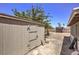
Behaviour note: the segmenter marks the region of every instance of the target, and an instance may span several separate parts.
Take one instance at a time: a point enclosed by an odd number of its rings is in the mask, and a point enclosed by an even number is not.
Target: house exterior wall
[[[42,40],[43,43],[44,41],[44,27],[43,26],[35,25],[28,23],[28,24],[24,22],[13,20],[6,19],[2,18],[0,18],[0,54],[6,55],[7,53],[7,55],[11,54],[9,55],[13,54],[11,55],[16,54],[26,54],[27,52],[35,47],[40,45]]]
[[[71,35],[75,37],[76,37],[76,24],[75,24],[71,26]]]
[[[78,47],[78,51],[79,49],[79,22],[75,23],[75,24],[71,26],[71,36],[76,37],[77,37],[78,41],[77,39]]]
[[[77,38],[78,38],[77,42],[78,46],[78,51],[79,49],[79,22],[77,22]]]

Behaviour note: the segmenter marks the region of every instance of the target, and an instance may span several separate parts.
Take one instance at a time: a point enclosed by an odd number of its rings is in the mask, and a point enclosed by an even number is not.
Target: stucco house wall
[[[71,29],[71,35],[75,37],[76,37],[76,24],[72,25],[70,29]]]
[[[78,48],[79,51],[79,8],[74,8],[70,17],[68,24],[69,27],[70,25],[71,33],[71,41],[73,41],[76,36],[77,40],[77,44]]]
[[[77,35],[78,41],[77,39],[78,47],[78,51],[79,49],[79,21],[77,24]]]
[[[71,36],[75,37],[73,38],[77,37],[78,41],[77,39],[78,49],[79,51],[79,22],[75,23],[75,24],[71,26]],[[72,40],[72,39],[71,38],[71,40]]]
[[[12,18],[8,18],[11,16],[1,15],[0,16],[0,54],[3,55],[11,55],[18,54],[22,54],[22,55],[27,53],[29,51],[35,47],[40,45],[42,40],[43,44],[44,42],[44,26],[43,26],[39,24],[34,23],[25,21],[17,20],[19,18],[14,19],[11,17]],[[6,17],[3,17],[4,16]]]

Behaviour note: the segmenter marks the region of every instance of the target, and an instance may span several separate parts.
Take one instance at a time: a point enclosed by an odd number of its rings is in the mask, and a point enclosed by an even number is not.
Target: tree
[[[31,18],[31,19],[39,22],[43,22],[44,19],[47,19],[47,16],[46,16],[44,11],[43,8],[39,7],[35,7],[35,9],[32,5],[32,8],[30,10],[22,11],[20,12],[16,10],[18,9],[12,9],[12,13],[13,12],[15,16],[26,18],[27,17]]]
[[[25,11],[19,12],[19,11],[17,11],[17,9],[12,9],[12,11],[15,16],[17,16],[17,17],[26,18],[28,17],[29,13],[28,14]],[[27,12],[29,12],[27,11]]]

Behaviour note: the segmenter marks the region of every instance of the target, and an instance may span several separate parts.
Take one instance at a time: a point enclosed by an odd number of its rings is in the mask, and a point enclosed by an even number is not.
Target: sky
[[[49,14],[49,16],[52,16],[48,19],[52,20],[50,22],[53,27],[57,27],[59,22],[60,24],[61,22],[62,27],[64,23],[66,27],[67,23],[68,25],[68,21],[70,16],[72,12],[72,9],[76,7],[79,7],[79,4],[77,3],[42,3],[38,4],[32,3],[0,3],[0,13],[5,13],[6,14],[13,15],[12,9],[16,8],[18,11],[26,11],[27,9],[31,9],[32,5],[35,6],[42,6],[40,7],[44,8],[46,14],[50,13]]]

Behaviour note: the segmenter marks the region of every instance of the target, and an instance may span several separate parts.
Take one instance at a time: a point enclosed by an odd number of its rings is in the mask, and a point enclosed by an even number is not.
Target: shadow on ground
[[[64,55],[72,55],[70,54],[74,51],[69,49],[69,48],[71,41],[70,42],[70,37],[68,36],[64,36],[63,45],[62,46],[61,53],[59,54]]]

